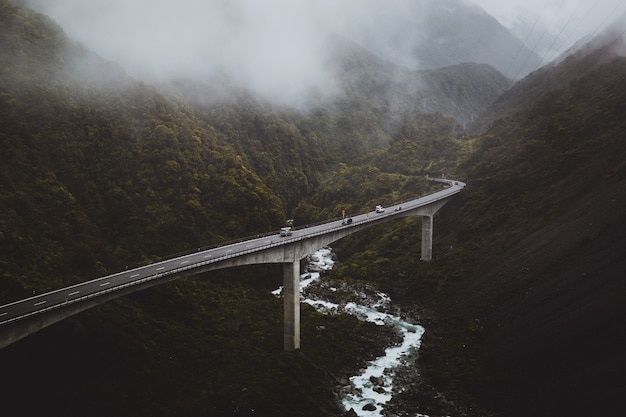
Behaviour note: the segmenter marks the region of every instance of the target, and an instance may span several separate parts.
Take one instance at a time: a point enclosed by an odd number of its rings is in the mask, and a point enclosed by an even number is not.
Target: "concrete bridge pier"
[[[433,230],[433,216],[422,216],[422,233],[421,252],[421,256],[420,260],[427,261],[432,260],[432,252]]]
[[[449,200],[444,200],[440,200],[428,205],[419,208],[415,214],[421,216],[422,222],[422,231],[421,254],[420,260],[427,261],[432,261],[432,246],[433,240],[434,218],[435,213]]]
[[[293,262],[283,263],[283,289],[284,311],[284,351],[292,351],[300,348],[300,295],[299,291],[300,273],[300,260]]]

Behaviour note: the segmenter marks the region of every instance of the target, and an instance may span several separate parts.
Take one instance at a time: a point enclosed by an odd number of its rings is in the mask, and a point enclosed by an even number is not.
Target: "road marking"
[[[100,284],[100,287],[105,286],[110,284],[110,282],[107,282]]]
[[[2,312],[1,314],[0,312],[0,316],[3,316],[9,314],[6,312]]]
[[[46,301],[41,301],[33,304],[34,306],[38,306],[46,303]]]
[[[190,262],[187,260],[183,261],[182,260],[181,264],[185,264]]]
[[[204,259],[209,258],[213,255],[210,254],[205,256],[204,255]]]
[[[132,275],[129,277],[134,278],[139,276],[138,272],[137,274]]]
[[[163,270],[164,269],[163,265],[162,267],[156,268],[157,271]]]
[[[69,292],[68,296],[72,296],[77,294],[81,292],[79,291],[75,291],[70,293]]]

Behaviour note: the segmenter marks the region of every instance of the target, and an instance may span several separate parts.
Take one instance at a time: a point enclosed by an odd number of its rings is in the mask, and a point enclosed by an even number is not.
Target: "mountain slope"
[[[448,0],[435,2],[434,11],[425,22],[424,37],[425,41],[415,48],[413,54],[421,62],[423,68],[438,68],[452,65],[456,63],[473,62],[490,65],[509,78],[520,77],[525,75],[541,65],[541,58],[527,47],[507,29],[502,26],[497,20],[482,9],[463,1]]]
[[[345,38],[334,36],[332,58],[329,64],[338,81],[341,92],[330,98],[312,98],[305,108],[293,108],[268,102],[237,85],[226,77],[216,80],[178,79],[166,87],[171,94],[186,101],[198,116],[213,127],[223,141],[228,142],[271,189],[280,196],[290,214],[302,199],[314,193],[325,173],[336,168],[336,164],[349,160],[356,160],[395,141],[404,139],[422,141],[426,136],[417,129],[408,126],[421,125],[423,120],[440,118],[436,114],[447,116],[447,123],[453,125],[455,120],[460,125],[450,129],[460,134],[465,124],[477,117],[511,85],[509,80],[492,67],[478,64],[463,64],[431,71],[410,71],[386,61]]]
[[[486,404],[490,403],[504,415],[525,415],[620,414],[626,407],[622,395],[626,389],[620,377],[626,370],[625,344],[619,333],[626,322],[624,272],[626,268],[624,249],[626,245],[626,148],[623,143],[626,64],[625,57],[607,54],[606,44],[590,52],[582,61],[572,57],[523,81],[508,98],[509,108],[518,110],[495,121],[475,145],[475,152],[464,164],[469,184],[454,218],[462,223],[458,238],[465,241],[476,269],[465,280],[461,277],[436,309],[452,323],[463,323],[471,329],[461,336],[449,327],[446,336],[453,340],[463,339],[465,350],[451,349],[470,363],[478,359],[486,374],[475,373],[468,378],[469,389]],[[559,78],[568,73],[567,80],[538,95],[534,85]]]
[[[0,64],[2,71],[0,82],[0,146],[3,162],[1,172],[2,246],[10,249],[3,252],[3,267],[9,268],[12,276],[26,286],[56,287],[59,282],[43,282],[47,270],[62,270],[56,280],[75,280],[77,274],[91,275],[139,261],[145,257],[162,256],[233,237],[271,230],[280,226],[285,218],[278,199],[238,157],[230,146],[218,138],[214,130],[195,116],[189,108],[124,75],[116,66],[98,59],[67,39],[60,28],[39,14],[3,2],[0,11]],[[28,258],[34,259],[27,274],[20,265]],[[255,207],[254,212],[241,207]]]
[[[626,323],[624,272],[626,268],[626,148],[623,142],[626,62],[614,37],[608,36],[609,40],[528,77],[514,87],[515,94],[505,94],[506,112],[489,124],[483,135],[465,139],[467,148],[439,138],[438,143],[448,143],[436,152],[449,160],[460,156],[461,162],[451,171],[469,184],[460,195],[447,204],[435,217],[434,263],[421,263],[415,259],[420,249],[419,221],[387,226],[369,236],[353,236],[335,245],[341,262],[332,274],[339,279],[366,279],[377,283],[427,328],[420,352],[416,379],[434,384],[442,396],[473,408],[485,408],[502,416],[620,415],[625,409],[623,379],[626,345],[620,331]],[[392,400],[393,410],[423,412],[424,394],[417,388],[404,391]],[[419,167],[410,156],[411,145],[400,141],[391,145],[377,162],[383,166],[388,161]],[[327,188],[339,194],[347,192],[339,176]],[[315,202],[333,196],[332,192],[310,198]],[[436,415],[437,408],[426,411]]]
[[[382,10],[377,13],[374,21],[365,29],[348,31],[347,36],[363,47],[386,60],[413,70],[431,70],[469,62],[490,65],[509,78],[522,77],[541,65],[541,58],[527,47],[516,36],[480,7],[467,1],[459,0],[446,0],[434,2],[427,0],[395,1],[389,5],[389,10]]]
[[[618,22],[593,39],[583,42],[553,62],[543,67],[516,83],[489,106],[481,117],[477,120],[472,128],[476,131],[485,131],[493,121],[511,116],[529,106],[542,99],[556,90],[567,88],[568,84],[586,74],[591,75],[598,65],[611,60],[616,54],[623,55],[624,45],[623,33],[624,29],[622,22]]]
[[[389,118],[393,117],[395,111],[412,111],[418,113],[440,113],[454,119],[459,123],[463,124],[477,117],[503,93],[510,87],[510,81],[493,67],[483,64],[464,63],[433,70],[411,71],[383,60],[379,57],[369,53],[359,46],[341,39],[337,39],[334,43],[333,63],[338,78],[349,97],[354,96],[366,99],[368,104]]]
[[[625,270],[626,224],[624,216],[626,180],[615,184],[601,185],[570,206],[567,212],[543,228],[523,238],[519,243],[502,255],[503,261],[481,271],[469,286],[464,288],[463,306],[472,305],[469,311],[483,310],[478,313],[485,327],[486,338],[482,343],[488,371],[494,377],[484,392],[490,397],[497,397],[496,403],[513,415],[536,415],[565,416],[583,412],[589,414],[618,414],[626,408],[624,397],[626,387],[621,376],[626,369],[626,346],[620,331],[626,324],[626,309],[623,304],[626,291],[623,276]]]
[[[65,36],[58,26],[43,16],[0,0],[0,304],[100,275],[139,262],[242,236],[278,229],[286,218],[281,201],[216,129],[203,120],[184,102],[128,77],[114,65],[85,52]],[[304,306],[302,335],[316,342],[290,355],[282,351],[282,302],[267,290],[280,285],[280,266],[217,271],[204,277],[179,281],[104,304],[47,328],[0,351],[4,379],[0,384],[1,400],[17,404],[12,413],[27,416],[50,412],[72,415],[118,416],[225,415],[248,412],[277,416],[335,416],[339,411],[333,391],[334,381],[355,371],[383,348],[389,335],[352,317],[325,317]]]

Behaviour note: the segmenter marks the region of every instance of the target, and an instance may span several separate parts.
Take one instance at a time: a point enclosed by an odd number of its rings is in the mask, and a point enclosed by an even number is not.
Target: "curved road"
[[[349,225],[343,225],[341,219],[293,231],[292,236],[282,237],[277,234],[243,241],[193,253],[117,273],[0,306],[0,325],[47,310],[80,300],[134,285],[175,272],[196,267],[280,245],[322,234],[344,227],[350,227],[396,215],[409,209],[423,206],[457,193],[464,187],[465,183],[459,181],[440,179],[431,179],[448,185],[445,189],[417,199],[388,207],[383,213],[370,212],[351,217],[354,221]]]

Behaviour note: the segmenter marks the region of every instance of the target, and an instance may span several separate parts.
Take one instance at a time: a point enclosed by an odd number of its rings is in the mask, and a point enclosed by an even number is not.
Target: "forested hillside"
[[[1,141],[0,222],[1,269],[0,300],[7,302],[151,259],[239,237],[278,229],[286,221],[285,202],[255,174],[245,155],[237,153],[238,142],[217,121],[213,127],[194,112],[190,104],[126,76],[116,65],[103,61],[69,40],[53,21],[3,0],[0,4],[0,137]],[[381,352],[389,333],[350,317],[327,318],[304,309],[302,336],[320,342],[291,355],[282,352],[282,302],[268,292],[280,283],[281,269],[257,267],[212,274],[204,279],[185,280],[110,303],[48,329],[2,351],[2,401],[18,404],[16,415],[31,415],[48,410],[74,415],[219,415],[252,408],[265,415],[334,415],[338,408],[332,389],[334,380],[353,371],[375,352]],[[289,124],[276,118],[275,134],[282,129],[290,133]],[[308,153],[286,164],[295,170]]]
[[[578,53],[550,69],[528,78],[524,85],[552,84],[540,94],[533,88],[522,89],[508,98],[509,108],[519,108],[517,112],[492,124],[479,141],[471,157],[461,165],[472,185],[458,214],[465,226],[458,231],[467,237],[482,236],[474,247],[477,257],[473,280],[462,283],[448,301],[458,304],[457,315],[479,319],[482,335],[475,348],[480,349],[490,380],[481,396],[499,399],[493,401],[512,415],[620,414],[626,407],[623,395],[625,387],[619,376],[624,372],[626,344],[618,334],[626,322],[624,273],[626,240],[626,162],[624,106],[626,102],[626,59],[615,52],[623,49],[623,30],[603,35]]]
[[[212,127],[198,119],[188,106],[159,94],[155,89],[128,78],[112,64],[99,60],[68,40],[60,29],[36,14],[4,4],[2,10],[2,101],[2,178],[3,246],[11,250],[4,253],[6,272],[26,286],[56,287],[63,281],[79,279],[149,257],[165,255],[243,235],[267,231],[280,226],[285,216],[279,199],[241,160],[231,146],[220,139]],[[56,271],[55,282],[39,276],[41,271]],[[32,259],[28,271],[14,268],[26,259]]]
[[[492,122],[481,134],[468,139],[469,148],[455,169],[469,185],[461,195],[443,209],[436,221],[436,263],[423,265],[405,254],[419,253],[419,242],[410,240],[420,229],[385,229],[377,240],[355,237],[344,241],[337,250],[352,261],[332,272],[341,277],[354,277],[366,270],[386,290],[432,320],[419,356],[423,374],[446,392],[460,392],[460,398],[472,397],[501,415],[517,416],[532,415],[616,414],[625,411],[623,379],[625,346],[620,330],[626,322],[624,272],[624,249],[626,245],[626,163],[626,148],[623,143],[626,64],[624,57],[615,54],[623,48],[622,31],[601,37],[575,55],[520,82],[498,101],[503,117]],[[420,395],[405,393],[397,398],[396,410],[419,409]]]
[[[425,183],[398,189],[431,171],[448,171],[451,166],[439,152],[445,148],[452,152],[463,146],[462,130],[454,121],[442,116],[416,113],[426,100],[442,110],[459,97],[468,102],[454,107],[473,114],[493,101],[509,81],[486,66],[464,66],[455,72],[454,68],[415,74],[384,62],[347,41],[338,46],[337,70],[343,79],[346,95],[322,106],[301,110],[271,106],[245,91],[230,90],[227,101],[211,87],[180,80],[170,85],[154,87],[128,77],[116,64],[101,59],[66,37],[61,28],[39,14],[4,2],[2,9],[2,75],[3,197],[3,235],[5,280],[3,285],[13,289],[1,295],[6,301],[16,297],[14,285],[23,288],[22,293],[51,288],[142,261],[238,237],[275,230],[296,213],[299,224],[337,216],[341,204],[357,211],[379,197],[389,202],[424,191]],[[335,188],[333,201],[314,197],[314,206],[302,200],[313,196],[322,183],[339,171],[347,172],[345,187]],[[401,147],[405,152],[390,158],[384,148]],[[365,181],[359,173],[367,163],[369,174]],[[26,258],[34,259],[29,265],[20,266]],[[359,189],[364,195],[350,198]]]
[[[427,162],[444,159],[434,148],[444,146],[437,140],[463,136],[463,127],[475,119],[510,86],[511,81],[491,67],[483,64],[462,64],[431,71],[411,71],[385,61],[352,42],[336,37],[333,44],[332,70],[341,84],[342,93],[330,99],[313,99],[306,108],[293,108],[269,103],[224,80],[199,83],[194,80],[178,80],[167,87],[166,91],[186,99],[199,117],[215,128],[224,140],[229,142],[271,189],[279,195],[290,215],[302,199],[313,194],[328,171],[336,172],[337,164],[369,156],[397,141],[411,141],[431,148],[421,155],[410,153],[425,163],[408,164],[389,161],[381,168],[390,173],[410,170],[410,174],[422,176],[439,167]],[[299,221],[309,221],[309,215]],[[320,209],[332,210],[330,205]]]
[[[409,384],[388,406],[398,414],[427,411],[431,415],[450,414],[450,403],[459,414],[566,416],[576,412],[616,414],[624,409],[622,383],[614,383],[626,369],[620,331],[624,326],[625,173],[626,149],[623,144],[626,62],[620,54],[621,37],[612,36],[515,84],[486,64],[465,64],[427,71],[411,71],[385,61],[346,39],[337,39],[333,70],[341,85],[341,94],[296,108],[270,103],[228,80],[175,79],[156,85],[131,78],[118,64],[102,59],[68,37],[51,19],[7,0],[0,3],[0,304],[149,260],[279,228],[290,217],[298,226],[425,194],[433,187],[423,176],[445,174],[469,183],[435,218],[434,262],[420,262],[420,219],[402,219],[337,242],[338,263],[327,279],[372,284],[389,293],[399,308],[427,328],[417,364],[421,383]],[[21,416],[60,411],[69,416],[217,416],[250,413],[267,416],[335,416],[343,414],[336,399],[336,384],[378,354],[394,339],[393,331],[343,315],[324,316],[302,305],[302,350],[282,352],[282,302],[267,291],[280,285],[281,267],[269,265],[219,271],[134,294],[77,315],[0,351],[0,399],[21,406]]]

